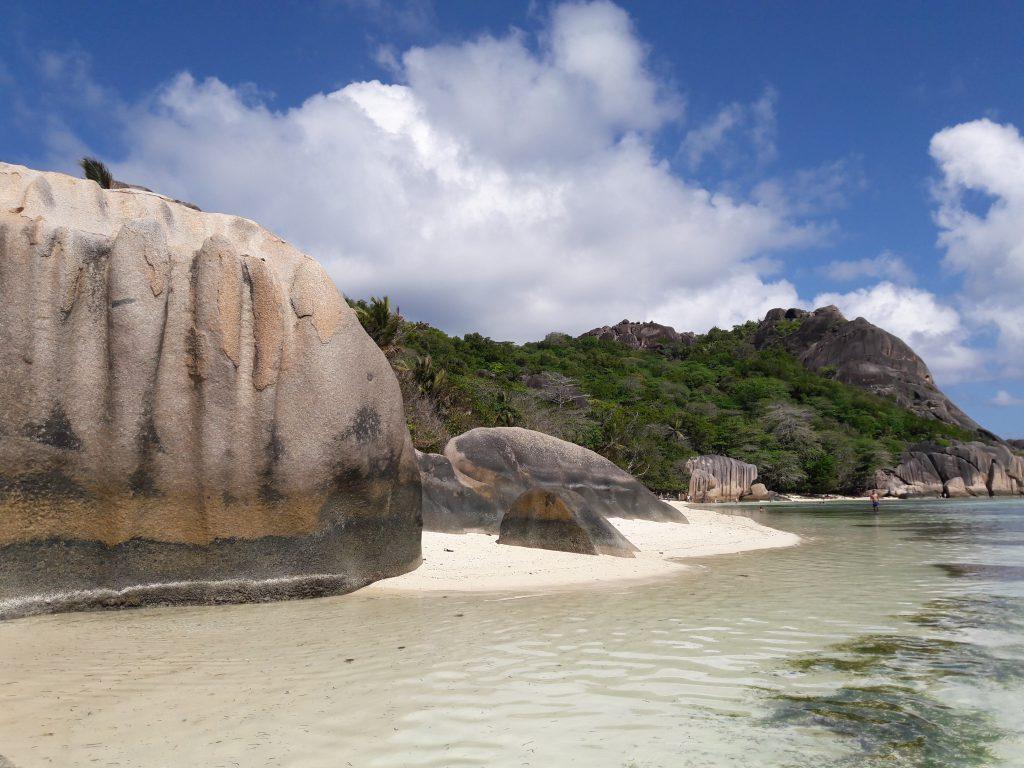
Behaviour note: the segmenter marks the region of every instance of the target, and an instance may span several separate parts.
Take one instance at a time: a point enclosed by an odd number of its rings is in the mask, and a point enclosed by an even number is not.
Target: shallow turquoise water
[[[355,595],[272,605],[174,609],[38,617],[0,625],[0,751],[14,766],[638,766],[1024,766],[1024,505],[1016,501],[936,502],[887,503],[877,517],[861,503],[741,509],[761,522],[805,536],[801,547],[692,561],[700,568],[656,583],[550,594]]]

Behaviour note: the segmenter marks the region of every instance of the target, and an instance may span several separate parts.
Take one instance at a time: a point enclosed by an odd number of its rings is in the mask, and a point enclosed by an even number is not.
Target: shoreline
[[[687,516],[688,524],[614,518],[608,520],[639,549],[634,558],[576,554],[550,550],[496,544],[497,535],[477,533],[456,534],[423,531],[423,563],[418,569],[396,577],[377,581],[361,590],[365,594],[436,592],[474,592],[543,591],[554,588],[604,586],[651,579],[692,569],[684,560],[790,546],[801,543],[798,535],[764,526],[746,517],[692,507],[683,502],[668,502]]]

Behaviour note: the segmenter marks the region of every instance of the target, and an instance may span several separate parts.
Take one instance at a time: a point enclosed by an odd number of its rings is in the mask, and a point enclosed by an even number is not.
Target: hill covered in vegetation
[[[523,426],[581,444],[609,458],[658,492],[675,493],[687,490],[686,458],[715,452],[756,464],[767,487],[784,492],[829,493],[863,491],[876,469],[893,466],[906,446],[926,439],[941,444],[949,440],[977,438],[970,430],[918,415],[895,402],[831,378],[831,371],[811,372],[781,344],[758,349],[755,322],[666,342],[648,350],[593,336],[575,338],[555,333],[536,343],[497,342],[475,333],[456,338],[426,324],[402,321],[385,301],[353,302],[365,327],[387,354],[402,381],[408,421],[417,449],[438,452],[450,437],[477,426]]]

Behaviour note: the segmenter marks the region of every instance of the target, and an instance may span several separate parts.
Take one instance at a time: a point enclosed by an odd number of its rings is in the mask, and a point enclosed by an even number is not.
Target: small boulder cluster
[[[698,503],[748,501],[767,501],[774,495],[761,483],[756,482],[758,471],[755,465],[720,455],[703,455],[688,460],[686,466],[690,474],[689,499]]]
[[[900,464],[896,468],[876,471],[875,484],[879,495],[902,498],[925,497],[945,497],[950,498],[1024,495],[1024,459],[1004,445],[975,442],[954,442],[947,446],[926,443],[913,446],[902,455]]]

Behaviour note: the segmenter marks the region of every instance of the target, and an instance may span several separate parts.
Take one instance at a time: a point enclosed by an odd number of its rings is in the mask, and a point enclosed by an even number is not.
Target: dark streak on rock
[[[381,417],[371,406],[363,405],[358,410],[347,432],[347,436],[354,437],[361,446],[380,438],[382,432]]]
[[[82,445],[61,405],[56,405],[45,421],[38,423],[30,423],[25,425],[22,431],[23,436],[36,441],[62,449],[78,451],[82,449]]]
[[[80,499],[88,498],[87,492],[72,479],[58,469],[39,472],[13,477],[0,476],[0,499],[7,497],[14,497],[26,499],[43,499],[57,497]]]

